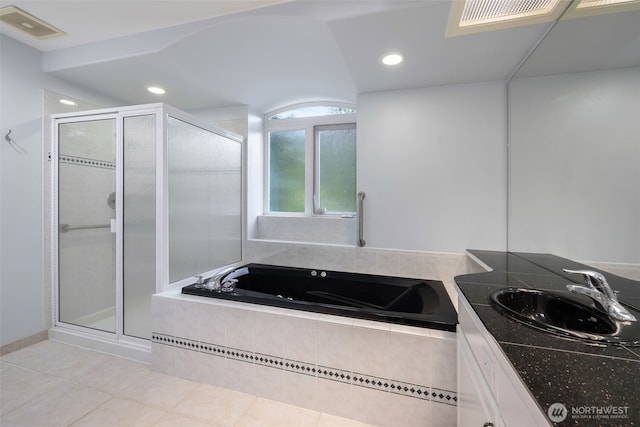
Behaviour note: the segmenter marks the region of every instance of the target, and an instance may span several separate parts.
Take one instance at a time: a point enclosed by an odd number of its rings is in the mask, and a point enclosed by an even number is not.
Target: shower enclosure
[[[52,116],[52,264],[54,318],[52,332],[60,339],[73,342],[95,340],[104,350],[119,353],[118,348],[128,348],[125,355],[144,360],[151,332],[151,295],[193,277],[239,261],[242,257],[243,190],[241,137],[201,123],[183,112],[162,103],[56,115]]]

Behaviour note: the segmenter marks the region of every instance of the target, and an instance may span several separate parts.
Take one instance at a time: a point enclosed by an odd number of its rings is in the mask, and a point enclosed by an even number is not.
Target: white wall
[[[460,253],[471,247],[491,250],[506,250],[506,89],[503,81],[377,93],[359,95],[358,101],[358,189],[367,192],[364,204],[364,237],[369,247]]]
[[[0,345],[4,345],[40,332],[48,328],[50,323],[50,300],[49,293],[45,291],[43,213],[49,208],[43,201],[43,162],[47,162],[47,151],[43,147],[43,92],[46,88],[78,98],[90,100],[102,106],[113,105],[113,101],[47,76],[42,72],[41,53],[4,35],[0,35],[0,250]],[[8,130],[12,130],[11,137],[27,152],[18,154],[4,139]]]
[[[517,251],[548,252],[579,260],[640,264],[640,68],[622,69],[558,75],[514,80],[509,86],[510,144],[510,176],[509,249]]]
[[[41,70],[40,53],[25,46],[1,34],[0,62],[2,66],[0,77],[0,137],[0,164],[0,257],[1,261],[0,282],[0,345],[40,332],[44,329],[43,297],[42,200],[41,182],[43,154],[42,149],[42,122],[43,76]],[[13,149],[3,138],[10,129],[11,136],[26,152],[20,153]]]
[[[243,105],[195,110],[189,111],[189,113],[200,120],[220,128],[247,138],[248,130],[248,106]]]

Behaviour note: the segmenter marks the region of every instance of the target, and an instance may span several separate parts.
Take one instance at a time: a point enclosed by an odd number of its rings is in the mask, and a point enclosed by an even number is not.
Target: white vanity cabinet
[[[458,315],[459,323],[457,332],[458,350],[458,426],[463,427],[546,427],[551,425],[526,387],[522,382],[496,341],[486,329],[464,297],[459,296]]]
[[[496,427],[502,424],[498,422],[499,419],[497,403],[491,391],[483,377],[480,369],[474,357],[470,347],[462,333],[458,332],[458,396],[459,400],[458,411],[458,426]]]

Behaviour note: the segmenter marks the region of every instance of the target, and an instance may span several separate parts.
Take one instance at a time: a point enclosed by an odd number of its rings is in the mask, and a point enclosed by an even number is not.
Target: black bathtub
[[[248,274],[235,277],[238,281],[234,293],[226,293],[197,288],[195,284],[184,287],[181,293],[186,294],[330,314],[455,332],[457,321],[457,314],[442,282],[438,281],[296,268],[256,264],[249,264],[239,268],[247,268]]]

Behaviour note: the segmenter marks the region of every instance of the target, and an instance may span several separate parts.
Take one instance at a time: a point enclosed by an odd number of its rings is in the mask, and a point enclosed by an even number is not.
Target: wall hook
[[[10,137],[12,130],[10,129],[7,133],[4,138],[11,146],[11,147],[19,153],[22,154],[27,152],[27,150],[21,147]]]

